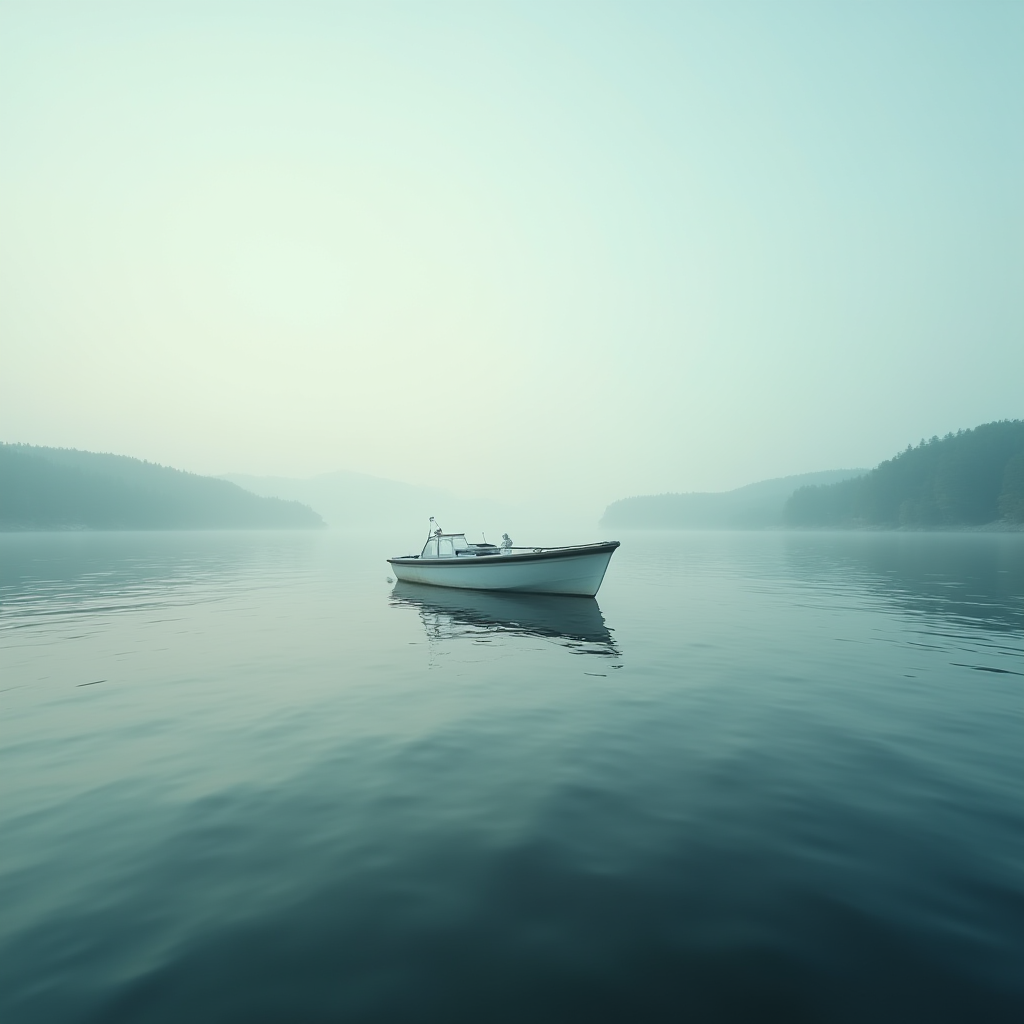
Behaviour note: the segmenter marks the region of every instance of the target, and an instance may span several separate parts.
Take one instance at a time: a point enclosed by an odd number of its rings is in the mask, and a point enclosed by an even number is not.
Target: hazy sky
[[[498,498],[573,494],[603,501],[634,493],[726,488],[770,476],[877,462],[912,440],[1024,412],[1024,3],[630,3],[292,3],[3,3],[0,18],[0,439],[125,453],[195,471],[303,475],[344,468]]]

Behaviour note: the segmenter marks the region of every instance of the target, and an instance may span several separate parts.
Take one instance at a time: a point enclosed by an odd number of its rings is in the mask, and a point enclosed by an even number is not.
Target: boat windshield
[[[420,556],[422,558],[439,558],[454,557],[460,552],[470,551],[471,549],[463,533],[455,535],[447,535],[433,536],[427,540]]]

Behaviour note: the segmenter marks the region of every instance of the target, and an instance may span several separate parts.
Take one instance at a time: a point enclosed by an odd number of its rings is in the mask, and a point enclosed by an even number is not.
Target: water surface
[[[468,594],[389,584],[384,556],[406,540],[330,533],[0,535],[0,1020],[13,1021],[615,1020],[1018,1021],[1024,1008],[1024,656],[1024,536],[881,534],[625,534],[597,601]]]

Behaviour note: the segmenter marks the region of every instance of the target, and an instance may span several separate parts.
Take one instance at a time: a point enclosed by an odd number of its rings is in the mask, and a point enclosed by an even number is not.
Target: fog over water
[[[920,438],[1019,414],[1024,364],[1024,192],[1024,8],[1019,4],[513,4],[3,4],[0,19],[0,439],[125,453],[198,472],[296,477],[347,469],[483,499],[602,507],[629,494],[726,489],[773,476],[873,464]]]
[[[1024,1020],[1024,402],[1024,5],[1019,2],[417,2],[0,0],[0,1023],[12,1024],[644,1021],[989,1024]],[[422,551],[429,520],[469,538],[452,559],[387,559]],[[558,591],[539,595],[423,585],[450,580]],[[541,546],[621,541],[570,553]]]

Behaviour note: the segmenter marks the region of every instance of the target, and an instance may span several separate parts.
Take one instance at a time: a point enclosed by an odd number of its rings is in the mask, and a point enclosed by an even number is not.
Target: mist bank
[[[419,549],[428,529],[431,515],[448,530],[465,531],[473,539],[498,539],[504,531],[525,543],[547,543],[597,538],[594,531],[597,509],[582,503],[576,508],[557,502],[510,502],[457,495],[449,491],[348,471],[337,471],[303,479],[227,473],[220,477],[257,494],[304,502],[318,511],[330,528],[386,531],[399,547],[407,543]]]
[[[726,492],[671,493],[625,498],[608,506],[601,521],[601,526],[631,529],[762,529],[779,528],[784,525],[784,510],[787,500],[799,489],[808,485],[829,484],[849,479],[869,472],[865,469],[844,469],[796,475],[757,482]]]
[[[453,497],[440,489],[421,486],[349,471],[337,471],[303,479],[278,476],[261,476],[233,473],[224,474],[219,477],[258,495],[300,502],[315,508],[331,528],[378,528],[382,527],[423,525],[424,531],[430,515],[440,516],[453,502]]]
[[[807,486],[795,491],[785,504],[784,519],[788,527],[953,529],[1001,525],[1005,528],[1019,528],[1024,522],[1024,420],[1009,420],[989,423],[940,438],[936,436],[909,447],[861,477],[824,486]]]
[[[322,528],[323,520],[313,509],[297,502],[259,496],[225,480],[201,476],[123,456],[16,444],[0,444],[0,530],[49,530],[72,529],[121,530],[208,529],[299,529]]]

